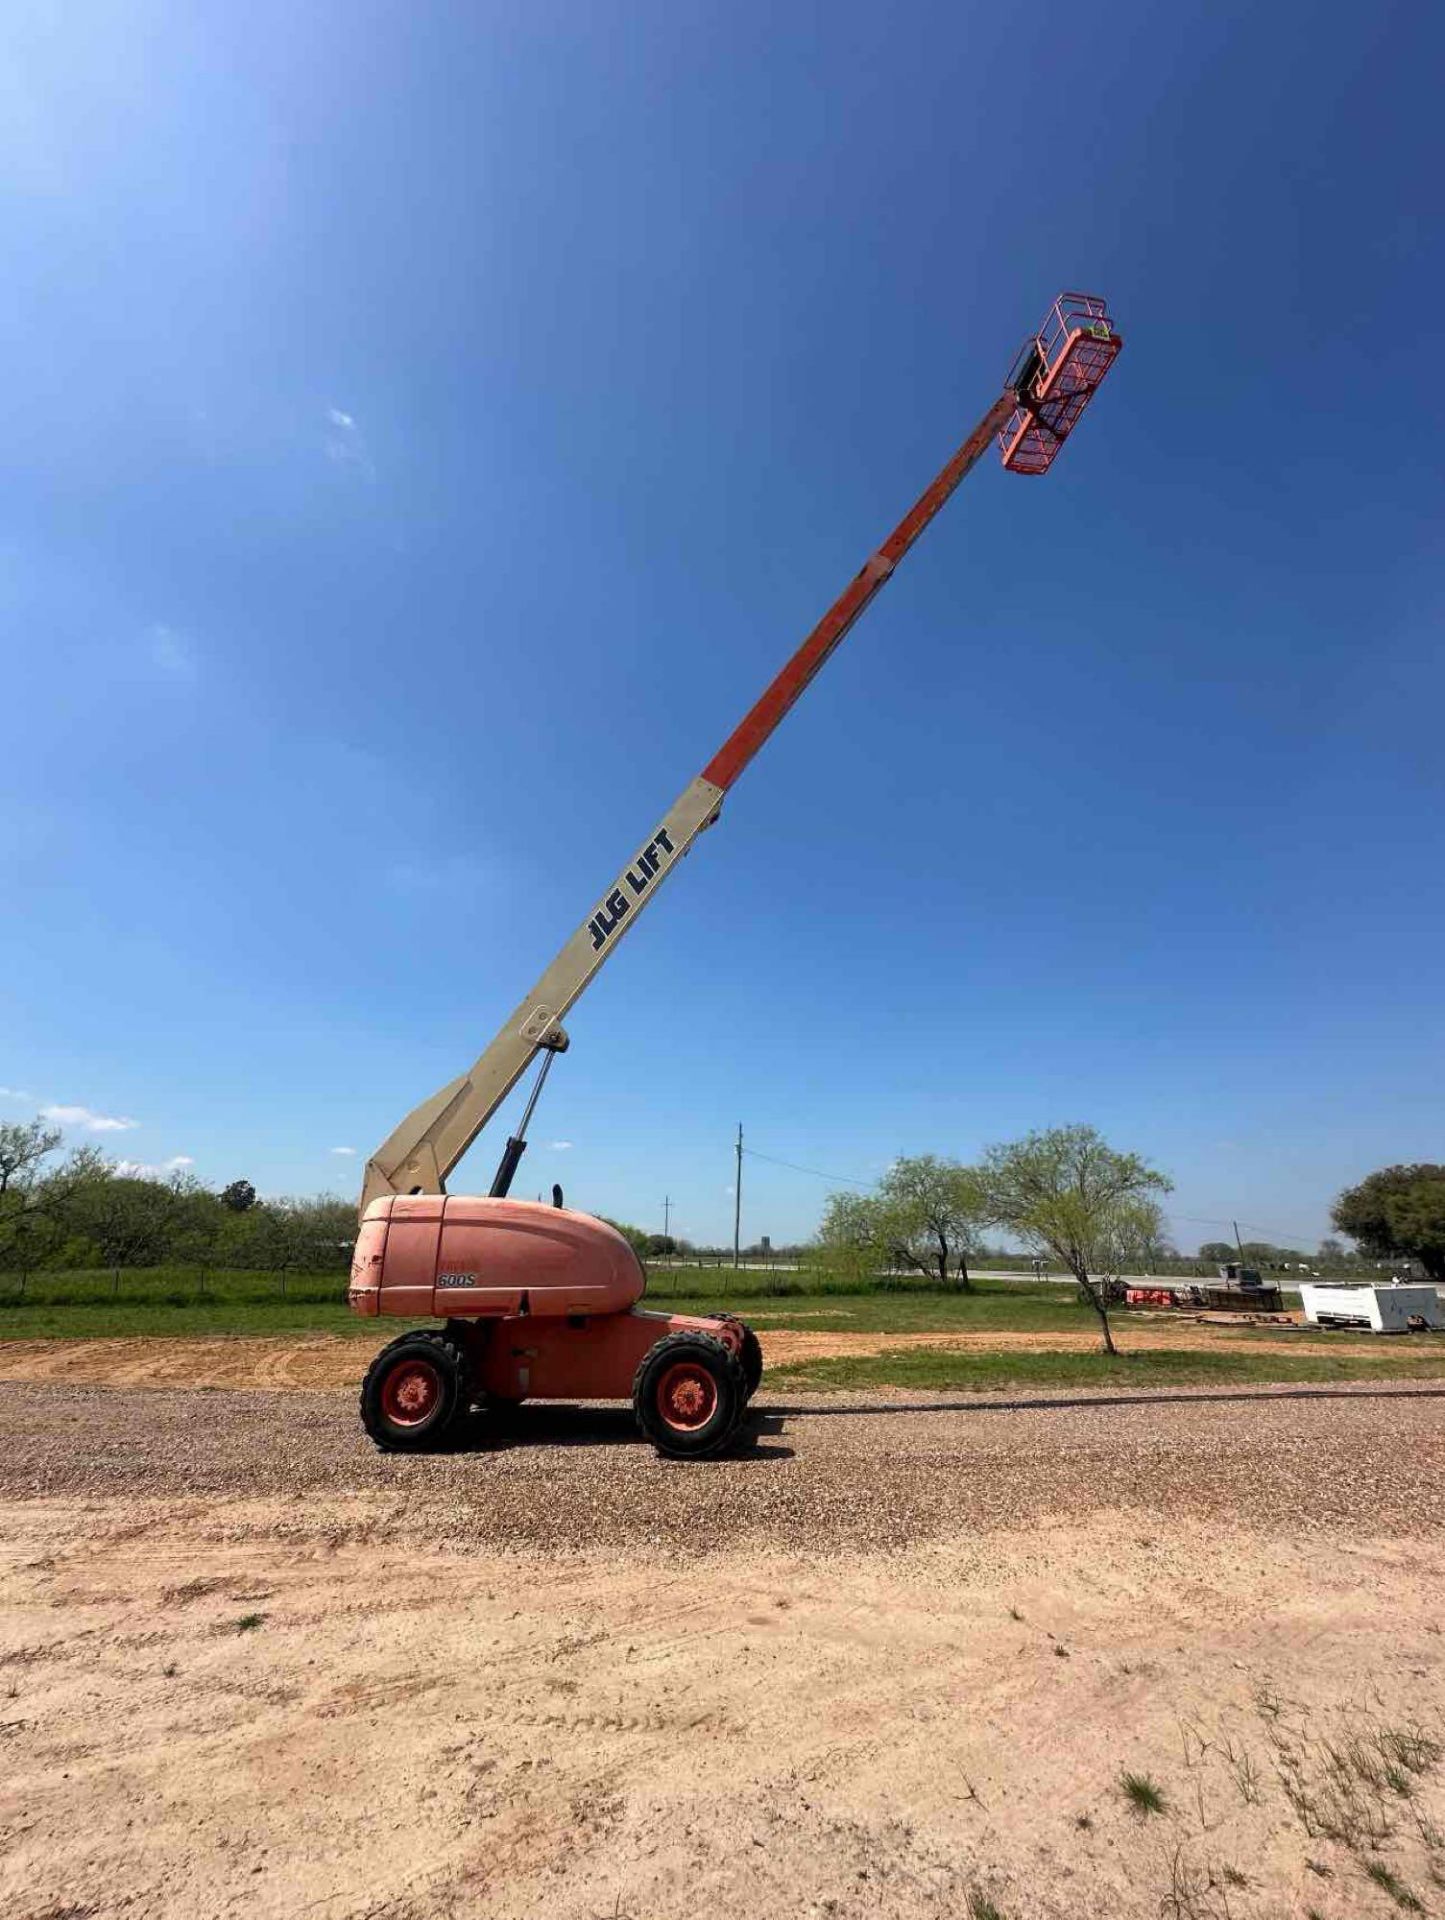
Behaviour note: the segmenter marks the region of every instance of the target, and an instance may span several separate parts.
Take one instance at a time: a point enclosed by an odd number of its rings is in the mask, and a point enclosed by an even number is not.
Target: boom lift
[[[473,1066],[412,1111],[367,1161],[348,1300],[359,1315],[442,1316],[443,1331],[409,1331],[377,1354],[361,1390],[362,1423],[382,1449],[416,1450],[435,1446],[474,1403],[515,1404],[526,1398],[632,1398],[640,1428],[664,1454],[700,1458],[727,1446],[762,1375],[757,1337],[735,1316],[666,1315],[640,1309],[646,1276],[628,1241],[604,1221],[563,1207],[557,1188],[554,1207],[508,1199],[534,1108],[555,1057],[569,1046],[562,1019],[702,831],[715,823],[727,792],[995,437],[1005,469],[1026,475],[1046,472],[1123,346],[1101,297],[1065,292],[1020,349],[1003,390],[967,439],[860,571],[599,900]],[[518,1129],[508,1140],[487,1198],[446,1195],[445,1180],[534,1059],[540,1062]]]

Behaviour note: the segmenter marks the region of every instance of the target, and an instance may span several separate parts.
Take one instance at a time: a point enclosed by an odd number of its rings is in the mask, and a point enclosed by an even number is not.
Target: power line
[[[1301,1231],[1285,1230],[1242,1219],[1240,1225],[1250,1227],[1253,1231],[1274,1236],[1278,1243],[1313,1240],[1315,1235]],[[1232,1218],[1216,1217],[1184,1216],[1166,1209],[1169,1218],[1174,1221],[1191,1224],[1222,1226],[1235,1224]]]
[[[742,1152],[746,1155],[777,1166],[839,1184],[849,1185],[866,1191],[877,1186],[878,1180],[866,1181],[787,1161],[744,1145]],[[1256,1232],[1272,1236],[1278,1244],[1303,1243],[1311,1241],[1317,1236],[1303,1231],[1285,1230],[1242,1219],[1239,1224]],[[1166,1209],[1167,1217],[1177,1223],[1213,1226],[1226,1226],[1234,1224],[1230,1217],[1216,1216],[1186,1216]]]
[[[832,1182],[854,1186],[866,1190],[878,1185],[877,1181],[864,1181],[789,1162],[763,1153],[750,1147],[745,1147],[741,1150],[747,1155],[790,1170],[807,1174]]]

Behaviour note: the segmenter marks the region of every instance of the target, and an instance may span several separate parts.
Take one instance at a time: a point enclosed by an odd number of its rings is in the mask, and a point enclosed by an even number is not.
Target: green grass
[[[1120,1790],[1134,1811],[1142,1817],[1163,1814],[1166,1809],[1166,1801],[1162,1791],[1149,1775],[1124,1771],[1119,1778]]]
[[[1417,1335],[1389,1342],[1370,1335],[1328,1334],[1329,1355],[1291,1353],[1296,1336],[1263,1328],[1215,1329],[1208,1352],[1147,1352],[1111,1359],[1097,1352],[954,1353],[922,1349],[769,1368],[769,1378],[781,1388],[919,1387],[935,1391],[969,1392],[997,1388],[1183,1385],[1259,1381],[1320,1381],[1445,1374],[1445,1335]],[[212,1271],[173,1267],[122,1271],[118,1285],[109,1272],[36,1273],[21,1294],[17,1276],[0,1275],[0,1338],[331,1334],[371,1341],[401,1331],[406,1321],[361,1319],[345,1306],[346,1275],[335,1272],[286,1275],[248,1271]],[[653,1271],[645,1304],[660,1310],[706,1312],[734,1306],[760,1330],[878,1333],[1095,1333],[1098,1320],[1067,1285],[979,1281],[971,1294],[905,1279],[850,1293],[828,1275],[740,1272],[723,1269]],[[1127,1348],[1131,1317],[1115,1314],[1117,1337]]]
[[[756,1328],[797,1327],[818,1331],[901,1332],[1085,1331],[1098,1323],[1091,1309],[1079,1303],[1072,1288],[1057,1285],[990,1281],[977,1283],[972,1294],[909,1283],[865,1292],[833,1289],[794,1292],[784,1296],[726,1288],[704,1292],[667,1274],[651,1278],[646,1303],[661,1310],[706,1311],[734,1307]],[[766,1280],[766,1274],[741,1277]]]
[[[1189,1351],[1148,1350],[1122,1353],[1026,1351],[1003,1353],[912,1348],[870,1356],[815,1360],[768,1368],[766,1381],[776,1390],[830,1391],[905,1388],[967,1393],[1018,1388],[1095,1388],[1132,1389],[1260,1383],[1298,1384],[1379,1379],[1445,1377],[1445,1340],[1436,1339],[1428,1349],[1391,1345],[1366,1358],[1357,1351],[1321,1356],[1238,1347],[1227,1350]]]
[[[0,1339],[233,1333],[284,1334],[312,1331],[374,1335],[374,1324],[352,1314],[345,1305],[345,1273],[287,1273],[284,1294],[279,1273],[213,1269],[204,1276],[194,1266],[122,1270],[118,1284],[109,1271],[33,1272],[22,1287],[18,1275],[0,1274]]]
[[[1386,1864],[1380,1861],[1369,1861],[1363,1868],[1364,1875],[1387,1894],[1402,1911],[1423,1915],[1426,1910],[1422,1901]]]
[[[204,1281],[194,1267],[123,1270],[118,1285],[108,1271],[33,1273],[21,1291],[18,1276],[0,1274],[0,1339],[237,1333],[294,1334],[312,1331],[375,1337],[375,1322],[355,1316],[345,1307],[345,1274],[289,1274],[283,1296],[279,1274],[213,1270]],[[1066,1286],[980,1282],[974,1295],[934,1289],[914,1281],[895,1282],[870,1292],[845,1292],[827,1277],[720,1271],[653,1272],[645,1304],[661,1311],[702,1312],[735,1308],[761,1329],[796,1326],[822,1331],[899,1332],[1087,1329],[1093,1317]]]

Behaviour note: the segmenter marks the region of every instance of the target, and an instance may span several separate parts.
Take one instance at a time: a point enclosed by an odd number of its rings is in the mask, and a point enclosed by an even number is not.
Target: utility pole
[[[742,1178],[743,1140],[743,1127],[739,1122],[736,1145],[735,1203],[733,1262],[734,1270],[738,1269],[740,1262],[740,1225]]]
[[[665,1197],[664,1202],[664,1239],[669,1238],[670,1228],[670,1197]]]

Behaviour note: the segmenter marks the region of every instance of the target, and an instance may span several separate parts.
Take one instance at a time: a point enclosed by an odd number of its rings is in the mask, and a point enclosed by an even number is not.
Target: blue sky
[[[789,651],[993,398],[1017,343],[1061,285],[1105,291],[1128,343],[1090,418],[1045,481],[980,468],[730,798],[725,815],[576,1010],[517,1191],[563,1181],[573,1202],[711,1238],[730,1233],[732,1129],[773,1157],[869,1180],[900,1151],[960,1154],[1039,1125],[1084,1118],[1173,1173],[1177,1238],[1191,1245],[1234,1213],[1253,1230],[1318,1237],[1338,1186],[1383,1161],[1442,1158],[1440,449],[1429,427],[1439,335],[1442,15],[1424,6],[711,6],[78,4],[10,10],[0,70],[4,750],[0,757],[0,1076],[5,1117],[64,1107],[69,1139],[273,1191],[354,1190],[363,1156],[416,1100],[465,1065]],[[811,1232],[828,1183],[756,1160],[746,1173],[745,1235]],[[495,1128],[452,1183],[485,1188],[503,1128]]]

